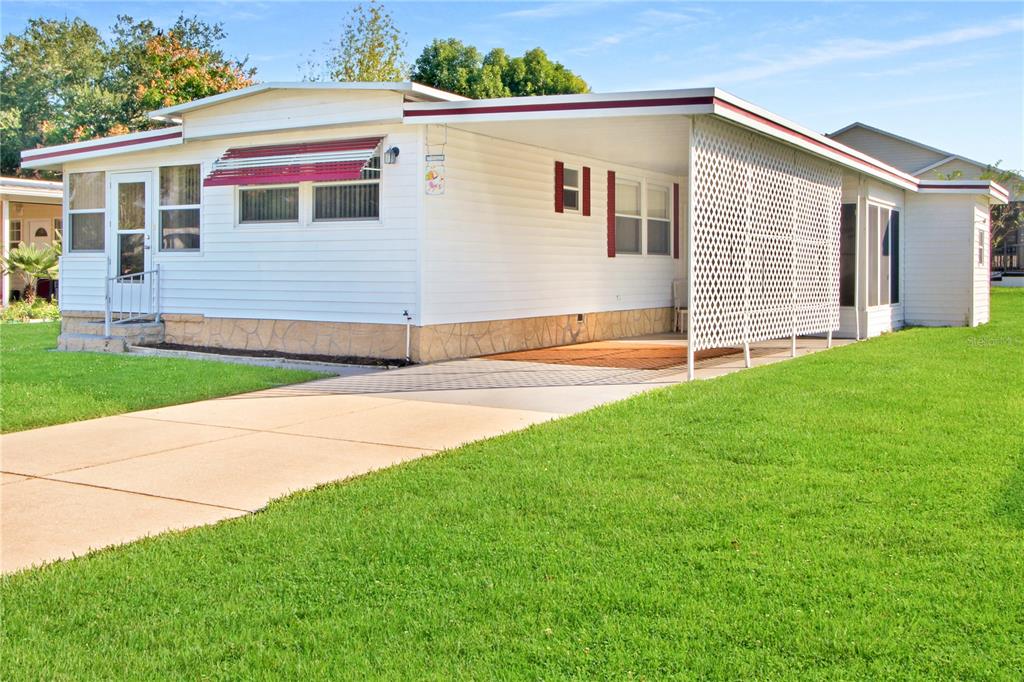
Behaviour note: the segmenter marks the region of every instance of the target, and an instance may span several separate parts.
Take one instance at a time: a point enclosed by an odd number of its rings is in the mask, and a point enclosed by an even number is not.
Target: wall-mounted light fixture
[[[384,153],[383,159],[385,164],[390,165],[397,163],[398,158],[400,154],[399,148],[394,146],[387,149]]]

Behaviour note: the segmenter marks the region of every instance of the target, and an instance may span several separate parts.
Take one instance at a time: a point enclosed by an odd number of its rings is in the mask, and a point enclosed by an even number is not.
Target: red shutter
[[[679,201],[680,191],[680,187],[678,183],[674,183],[673,188],[673,257],[678,260],[680,256],[680,206]]]
[[[583,216],[591,216],[591,168],[584,166],[582,170],[582,212]]]
[[[560,213],[564,213],[564,163],[560,161],[556,161],[554,171],[554,189],[555,195],[554,199],[555,207],[555,212]]]
[[[615,210],[615,171],[608,171],[607,176],[607,251],[608,257],[616,257]]]

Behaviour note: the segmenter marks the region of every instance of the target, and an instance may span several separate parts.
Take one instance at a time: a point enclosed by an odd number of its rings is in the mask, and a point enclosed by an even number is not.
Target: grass
[[[59,330],[59,322],[37,324],[0,324],[0,432],[10,432],[239,393],[308,380],[322,376],[316,373],[222,363],[108,354],[53,352]]]
[[[1021,679],[1024,654],[1024,292],[993,291],[995,322],[976,329],[914,329],[788,362],[657,392],[274,503],[263,513],[209,527],[158,537],[3,580],[2,679],[187,678],[760,679]]]

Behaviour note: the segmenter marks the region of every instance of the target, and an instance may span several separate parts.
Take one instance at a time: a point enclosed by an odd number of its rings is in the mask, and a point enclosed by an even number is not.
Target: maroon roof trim
[[[28,150],[22,154],[22,161],[33,161],[60,156],[85,153],[103,150],[151,143],[165,140],[181,138],[183,134],[181,130],[139,139],[117,141],[92,145],[86,147],[71,149],[46,152],[35,154]]]

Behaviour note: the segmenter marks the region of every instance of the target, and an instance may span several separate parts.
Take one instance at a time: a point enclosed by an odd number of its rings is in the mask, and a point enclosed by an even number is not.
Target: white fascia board
[[[182,127],[176,126],[149,131],[108,137],[81,142],[27,150],[21,152],[22,159],[21,166],[27,169],[54,169],[59,170],[62,164],[67,162],[114,155],[182,144]]]
[[[463,101],[467,98],[417,83],[404,82],[267,82],[152,111],[147,116],[157,120],[173,120],[180,121],[181,114],[199,109],[210,107],[224,102],[251,96],[272,90],[316,90],[329,91],[366,90],[387,91],[414,94],[425,99],[441,101]]]
[[[603,118],[651,115],[711,113],[713,88],[649,91],[599,94],[580,94],[486,99],[451,102],[410,102],[405,104],[405,124],[412,124],[564,119],[569,118]]]
[[[998,204],[1006,204],[1009,200],[1009,191],[997,183],[986,180],[929,180],[921,182],[918,192],[925,194],[961,194],[986,196]]]

